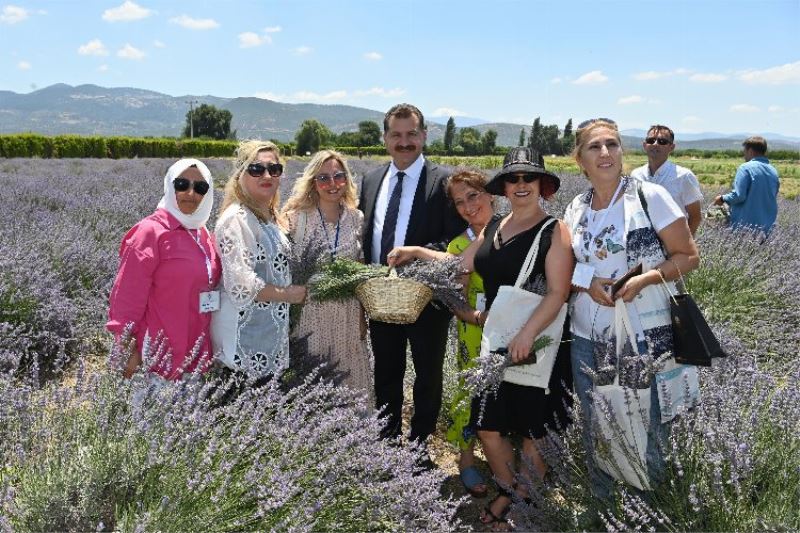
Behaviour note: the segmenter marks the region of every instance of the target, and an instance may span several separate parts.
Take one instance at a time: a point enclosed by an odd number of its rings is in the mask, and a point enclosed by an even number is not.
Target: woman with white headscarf
[[[186,372],[207,370],[212,354],[210,332],[211,313],[219,308],[219,292],[214,290],[220,278],[221,267],[212,236],[205,226],[211,212],[213,201],[213,183],[210,171],[201,161],[194,159],[180,159],[169,168],[164,179],[164,194],[155,212],[142,220],[125,234],[120,249],[120,265],[110,297],[109,320],[105,327],[119,338],[129,327],[133,340],[124,375],[129,378],[142,363],[142,353],[146,343],[148,355],[156,355],[148,370],[168,380],[178,380]]]

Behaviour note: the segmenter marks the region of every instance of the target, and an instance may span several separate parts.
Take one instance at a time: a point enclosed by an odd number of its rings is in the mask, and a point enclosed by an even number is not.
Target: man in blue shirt
[[[776,220],[778,208],[777,203],[777,198],[779,187],[779,179],[777,171],[769,162],[765,155],[767,151],[767,142],[763,137],[754,136],[745,140],[743,144],[743,152],[746,163],[740,165],[736,173],[732,191],[726,194],[717,196],[714,201],[715,205],[729,204],[731,213],[730,222],[732,227],[744,227],[769,233]]]

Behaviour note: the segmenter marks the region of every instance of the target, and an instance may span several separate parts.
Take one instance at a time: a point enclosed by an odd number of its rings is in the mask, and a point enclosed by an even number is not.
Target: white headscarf
[[[190,158],[183,158],[170,166],[164,178],[164,195],[158,204],[158,208],[164,208],[177,219],[186,229],[196,229],[204,227],[211,213],[213,202],[213,178],[207,166],[199,160]],[[196,166],[209,186],[209,190],[203,197],[197,209],[192,214],[184,214],[177,205],[176,196],[173,180],[181,175],[184,171],[192,166]]]

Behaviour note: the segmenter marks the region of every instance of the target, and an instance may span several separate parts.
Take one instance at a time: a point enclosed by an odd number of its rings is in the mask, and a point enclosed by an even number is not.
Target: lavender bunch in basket
[[[440,301],[454,312],[470,308],[464,296],[463,286],[459,278],[464,274],[460,257],[455,256],[444,260],[424,261],[418,260],[396,268],[399,277],[416,281],[430,288],[433,293],[433,299]]]

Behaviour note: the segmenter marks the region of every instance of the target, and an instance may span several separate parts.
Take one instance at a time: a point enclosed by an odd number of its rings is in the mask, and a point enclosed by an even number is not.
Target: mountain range
[[[0,90],[0,133],[32,132],[53,135],[58,134],[148,136],[179,136],[183,128],[190,101],[193,105],[206,104],[229,110],[233,114],[232,127],[240,138],[258,138],[291,141],[304,119],[317,119],[336,133],[357,130],[358,121],[369,120],[382,123],[384,112],[346,105],[292,104],[252,97],[223,98],[209,95],[172,96],[149,90],[133,88],[107,88],[94,85],[78,85],[56,84],[25,94]],[[677,134],[680,148],[721,149],[740,149],[742,140],[749,134]],[[487,123],[475,118],[455,117],[458,127],[472,126],[482,132],[492,128],[498,132],[497,145],[512,146],[517,144],[521,127],[529,131],[530,126],[507,123]],[[800,138],[764,133],[772,149],[800,150]],[[447,117],[433,117],[428,120],[428,141],[442,138]],[[639,148],[646,132],[642,130],[623,130],[624,146]]]

